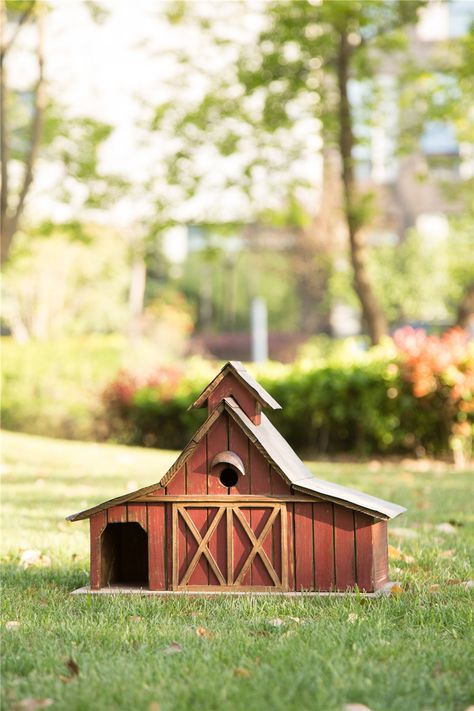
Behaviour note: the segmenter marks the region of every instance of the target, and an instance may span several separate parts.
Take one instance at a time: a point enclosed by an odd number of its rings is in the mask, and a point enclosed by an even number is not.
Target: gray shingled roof
[[[200,408],[204,406],[209,396],[222,380],[228,372],[232,372],[263,406],[267,406],[273,409],[282,409],[280,404],[249,374],[240,361],[230,361],[225,364],[221,370],[211,382],[203,391],[196,400],[188,409]]]

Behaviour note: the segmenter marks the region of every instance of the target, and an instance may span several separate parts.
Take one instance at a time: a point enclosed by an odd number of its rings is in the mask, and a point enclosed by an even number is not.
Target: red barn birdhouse
[[[261,410],[266,407],[280,410],[280,405],[249,374],[239,362],[228,362],[193,404],[193,408],[208,407],[207,418],[172,466],[158,482],[70,516],[71,521],[90,518],[91,571],[90,590],[141,589],[149,591],[187,591],[344,592],[356,589],[367,592],[378,591],[388,582],[387,521],[406,510],[396,504],[314,477]]]

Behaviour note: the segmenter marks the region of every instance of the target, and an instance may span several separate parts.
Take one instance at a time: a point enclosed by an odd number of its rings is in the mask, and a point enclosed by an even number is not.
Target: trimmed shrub
[[[417,455],[446,455],[450,450],[461,459],[469,456],[472,444],[472,422],[474,398],[474,368],[465,333],[456,329],[441,336],[429,336],[413,329],[404,329],[395,334],[394,343],[351,359],[327,361],[311,365],[304,363],[288,366],[271,365],[255,373],[259,381],[283,405],[283,410],[270,414],[274,423],[293,446],[300,450],[325,453],[354,452],[365,454],[411,453]],[[103,392],[103,419],[108,437],[125,443],[168,448],[182,448],[205,417],[205,411],[187,412],[187,408],[216,373],[209,363],[202,368],[160,368],[144,379],[123,370]]]

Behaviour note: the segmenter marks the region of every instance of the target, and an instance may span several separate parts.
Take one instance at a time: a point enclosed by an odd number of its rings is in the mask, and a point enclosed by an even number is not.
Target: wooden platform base
[[[373,598],[390,595],[393,586],[399,584],[394,582],[388,582],[382,588],[375,592],[368,593],[364,592],[303,592],[283,592],[279,591],[271,592],[222,591],[190,591],[186,590],[174,591],[152,591],[146,588],[119,586],[112,586],[95,590],[91,590],[90,586],[85,586],[71,591],[72,595],[90,594],[95,595],[112,595],[117,594],[134,595],[157,596],[191,596],[195,597],[224,596],[264,596],[301,597],[336,597],[355,596],[359,595],[365,598]]]

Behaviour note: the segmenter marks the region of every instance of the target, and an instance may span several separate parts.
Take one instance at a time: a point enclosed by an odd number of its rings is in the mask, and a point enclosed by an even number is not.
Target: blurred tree
[[[275,2],[265,6],[269,24],[260,35],[256,54],[250,52],[242,59],[240,77],[248,92],[264,92],[263,124],[270,131],[291,121],[291,106],[297,97],[314,103],[315,114],[321,120],[325,145],[337,148],[340,158],[340,168],[343,190],[343,207],[349,242],[355,289],[372,343],[377,343],[387,330],[386,318],[374,291],[368,271],[363,228],[373,210],[371,194],[359,192],[354,175],[354,151],[362,139],[356,127],[350,96],[354,81],[363,81],[373,104],[377,99],[376,88],[369,85],[376,72],[381,53],[402,49],[404,39],[403,28],[416,20],[418,7],[423,3],[412,0],[395,1],[377,0],[340,0],[336,2],[325,0],[298,0],[291,2]]]
[[[285,156],[284,165],[288,175],[286,183],[286,200],[297,193],[298,188],[291,171],[292,161],[311,161],[307,142],[292,140],[291,130],[304,119],[306,132],[312,132],[317,142],[322,135],[325,146],[339,153],[344,222],[348,233],[354,287],[362,309],[363,318],[372,342],[377,343],[387,330],[386,318],[374,291],[368,271],[363,229],[373,211],[372,195],[358,190],[354,175],[354,152],[363,139],[357,130],[350,95],[355,82],[362,81],[373,105],[377,99],[376,82],[372,82],[382,54],[404,48],[404,28],[415,21],[423,0],[286,0],[264,4],[262,28],[255,40],[236,43],[238,76],[214,72],[214,79],[199,104],[182,117],[177,127],[188,130],[192,140],[173,164],[174,173],[189,175],[190,152],[202,139],[213,142],[223,155],[244,158],[242,124],[253,127],[258,154],[241,167],[242,182],[249,192],[264,168],[271,166],[278,152]],[[193,19],[210,35],[218,24],[213,17],[201,17],[194,4],[174,3],[173,21],[186,22]],[[232,45],[232,38],[218,39],[222,46]],[[312,147],[315,155],[320,144]],[[273,151],[264,150],[271,144]]]
[[[11,257],[4,267],[2,282],[2,320],[17,341],[24,342],[31,340],[43,340],[88,333],[106,333],[125,330],[127,323],[127,297],[129,274],[127,247],[117,232],[109,229],[88,227],[89,240],[71,240],[69,231],[60,227],[54,227],[47,236],[30,231],[28,235],[20,231],[14,241]]]
[[[71,204],[71,192],[65,177],[71,177],[85,189],[83,207],[98,208],[122,194],[128,183],[118,176],[102,173],[99,168],[99,149],[112,131],[113,127],[89,117],[70,118],[66,116],[63,108],[47,92],[47,84],[45,72],[46,56],[45,31],[46,16],[50,9],[46,3],[38,0],[8,0],[1,3],[0,33],[0,113],[1,169],[1,260],[3,265],[8,258],[13,241],[21,226],[29,193],[32,189],[39,164],[42,158],[62,166],[57,187],[57,199],[65,204]],[[9,80],[9,61],[14,62],[16,45],[28,26],[35,41],[31,50],[36,68],[36,78],[28,91],[19,91]],[[67,233],[76,237],[82,237],[84,232],[77,221],[70,221]],[[97,22],[104,18],[97,3],[91,2],[86,5]]]

